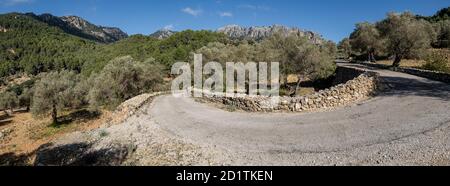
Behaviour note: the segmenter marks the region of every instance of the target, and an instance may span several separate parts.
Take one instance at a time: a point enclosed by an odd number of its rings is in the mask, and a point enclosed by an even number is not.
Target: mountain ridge
[[[76,16],[63,16],[59,17],[48,13],[40,14],[42,15],[37,15],[33,13],[27,13],[24,15],[30,16],[42,22],[44,22],[51,26],[59,27],[59,28],[68,33],[74,35],[87,39],[92,40],[103,43],[111,43],[128,37],[128,35],[119,28],[115,27],[109,27],[105,26],[95,25],[84,19],[80,17]]]
[[[163,29],[165,28],[161,29],[160,29],[153,33],[149,35],[149,36],[159,39],[164,39],[169,37],[178,32],[174,31],[173,31],[169,29]]]
[[[305,30],[295,27],[289,27],[282,25],[275,24],[270,26],[255,26],[245,27],[234,24],[226,25],[215,30],[211,30],[214,32],[226,34],[230,39],[245,40],[252,40],[259,41],[271,36],[276,33],[281,33],[283,36],[294,35],[303,37],[307,37],[308,40],[315,44],[321,44],[326,41],[321,35],[311,31]],[[162,28],[149,35],[150,36],[159,39],[165,39],[178,32],[171,30]]]
[[[295,35],[299,36],[306,37],[314,44],[320,44],[325,41],[320,34],[315,33],[311,31],[303,30],[299,28],[295,27],[289,27],[281,25],[276,24],[269,26],[255,26],[245,27],[234,24],[230,25],[226,25],[216,30],[216,32],[223,33],[229,37],[233,39],[259,40],[265,39],[278,32],[285,36],[291,35]]]

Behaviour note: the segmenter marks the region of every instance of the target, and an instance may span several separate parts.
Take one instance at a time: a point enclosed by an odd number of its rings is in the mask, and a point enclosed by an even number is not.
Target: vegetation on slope
[[[23,72],[35,75],[41,72],[66,69],[80,72],[83,62],[80,50],[93,50],[96,46],[93,42],[74,36],[65,33],[58,28],[49,26],[30,17],[22,14],[12,13],[10,14],[0,15],[0,25],[2,32],[0,32],[0,77]]]

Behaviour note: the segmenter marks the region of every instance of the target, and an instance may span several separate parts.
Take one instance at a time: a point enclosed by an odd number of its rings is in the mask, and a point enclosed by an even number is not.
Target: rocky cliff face
[[[99,42],[108,43],[114,42],[127,37],[129,36],[124,32],[118,28],[112,27],[97,26],[79,17],[75,16],[67,16],[59,17],[48,14],[36,15],[32,13],[28,13],[27,15],[46,23],[51,26],[55,26],[60,28],[66,32],[70,34],[74,35]]]
[[[117,40],[120,40],[128,37],[128,34],[127,34],[120,29],[115,27],[101,27],[104,32],[105,32],[113,38]]]
[[[162,29],[160,30],[159,30],[150,35],[152,37],[159,39],[163,39],[167,38],[176,33],[177,32],[166,29]]]
[[[75,16],[64,16],[60,18],[66,23],[66,24],[79,30],[86,34],[94,36],[94,37],[103,42],[107,43],[117,41],[124,38],[128,37],[129,36],[118,28],[98,26],[91,23],[79,17]]]
[[[290,28],[285,26],[279,25],[266,26],[258,27],[259,26],[251,27],[243,27],[236,25],[229,25],[218,29],[217,32],[223,33],[234,39],[260,40],[268,37],[278,32],[285,36],[293,34],[293,35],[304,36],[308,38],[312,42],[316,44],[321,44],[324,40],[320,35],[310,31],[305,31],[298,28]]]

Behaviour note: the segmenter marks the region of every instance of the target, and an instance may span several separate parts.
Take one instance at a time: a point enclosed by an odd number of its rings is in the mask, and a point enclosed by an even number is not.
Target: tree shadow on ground
[[[20,155],[13,153],[6,153],[0,155],[0,166],[29,166],[30,164],[31,154],[33,153],[27,154],[18,154]]]
[[[58,117],[58,123],[54,123],[50,125],[53,127],[59,127],[63,125],[67,125],[72,123],[75,122],[85,122],[90,120],[99,118],[101,114],[101,112],[99,111],[91,111],[84,109],[70,113],[70,114]]]
[[[397,96],[401,97],[408,96],[413,96],[430,97],[439,99],[445,101],[450,101],[450,85],[445,83],[430,80],[426,79],[415,79],[400,77],[382,77],[383,82],[389,87],[389,89],[380,93],[378,96]]]
[[[72,166],[117,166],[122,164],[126,158],[135,149],[122,145],[116,145],[106,149],[94,150],[91,144],[85,143],[76,143],[57,146],[51,143],[48,143],[41,146],[33,152],[26,154],[7,153],[0,155],[0,166]],[[30,162],[34,156],[35,156],[34,162]]]
[[[113,166],[120,165],[125,159],[132,149],[125,146],[113,146],[106,149],[94,150],[91,144],[85,143],[77,143],[55,146],[51,143],[40,146],[36,153],[36,158],[34,164],[36,166]]]

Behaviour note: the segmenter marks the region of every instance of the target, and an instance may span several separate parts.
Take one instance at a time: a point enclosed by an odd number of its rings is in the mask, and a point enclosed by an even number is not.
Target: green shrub
[[[428,70],[445,72],[450,73],[450,69],[449,62],[450,64],[448,57],[445,55],[437,52],[433,52],[427,56],[425,60],[426,60],[426,63],[421,67],[424,69]]]
[[[102,71],[98,74],[93,74],[92,81],[92,87],[89,93],[89,102],[93,107],[104,106],[109,109],[113,109],[121,103],[126,100],[143,93],[156,91],[160,90],[163,81],[162,66],[150,61],[142,62],[135,61],[132,57],[127,56],[118,58],[117,58],[108,63]]]
[[[0,94],[0,110],[5,110],[10,109],[11,111],[19,105],[19,102],[17,96],[14,92],[8,91]]]

